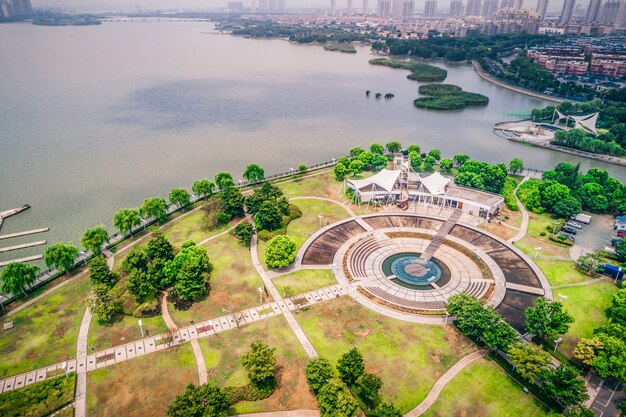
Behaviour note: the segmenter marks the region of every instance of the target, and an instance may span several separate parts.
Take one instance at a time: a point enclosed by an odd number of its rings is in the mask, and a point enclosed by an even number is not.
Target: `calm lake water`
[[[46,234],[2,241],[0,247],[37,240],[78,242],[85,228],[104,223],[112,232],[111,218],[119,208],[139,206],[145,197],[164,196],[175,186],[191,187],[192,181],[226,170],[233,172],[236,180],[248,162],[261,164],[268,174],[285,171],[302,163],[310,164],[342,155],[352,146],[392,140],[421,145],[424,149],[439,148],[446,157],[460,152],[488,162],[506,162],[519,155],[527,166],[545,170],[564,160],[605,168],[623,180],[626,176],[623,168],[509,142],[491,134],[493,124],[548,103],[503,89],[480,79],[469,66],[448,66],[448,82],[490,97],[488,107],[457,112],[434,112],[413,108],[419,84],[406,79],[406,71],[368,65],[369,47],[359,47],[357,55],[326,52],[320,46],[293,45],[281,40],[255,40],[214,34],[211,22],[118,22],[88,27],[46,27],[23,24],[0,24],[0,211],[30,203],[33,208],[5,221],[1,234],[48,226],[52,229]],[[0,255],[0,261],[43,252],[41,247]],[[396,94],[393,100],[365,98],[365,90]]]

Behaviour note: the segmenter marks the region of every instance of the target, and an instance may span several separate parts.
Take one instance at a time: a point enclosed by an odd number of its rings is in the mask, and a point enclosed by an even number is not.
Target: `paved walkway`
[[[415,408],[403,416],[405,417],[416,417],[422,414],[432,406],[437,399],[444,387],[459,373],[467,366],[487,353],[484,349],[480,351],[474,352],[464,357],[451,368],[443,375],[439,378],[425,399]]]
[[[77,374],[75,392],[75,404],[74,417],[85,417],[86,415],[87,378],[86,374],[87,370],[83,367],[77,370]],[[80,326],[77,344],[77,362],[86,361],[87,357],[87,349],[89,328],[92,319],[92,315],[87,307]],[[65,366],[69,369],[69,363],[64,362]]]
[[[258,413],[242,414],[238,415],[238,417],[319,417],[321,413],[317,410],[289,410],[291,411],[267,412]]]
[[[529,222],[529,218],[528,213],[524,206],[517,196],[517,191],[520,186],[525,182],[531,178],[529,176],[525,176],[516,187],[513,193],[519,207],[522,217],[522,222],[518,232],[515,236],[508,240],[507,242],[513,243],[520,240],[526,235],[528,227]]]

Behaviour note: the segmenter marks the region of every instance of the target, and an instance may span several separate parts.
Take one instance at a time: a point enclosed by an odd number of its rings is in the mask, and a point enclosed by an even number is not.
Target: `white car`
[[[565,224],[568,226],[573,227],[578,229],[582,229],[582,225],[576,222],[570,221],[569,221]]]

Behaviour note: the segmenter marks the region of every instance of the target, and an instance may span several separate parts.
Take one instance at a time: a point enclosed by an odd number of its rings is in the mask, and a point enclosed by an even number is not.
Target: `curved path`
[[[415,408],[403,416],[406,417],[418,417],[434,404],[444,387],[459,373],[467,366],[487,353],[486,349],[480,351],[474,352],[464,357],[438,379],[426,398]]]
[[[514,196],[516,200],[520,211],[522,215],[522,221],[519,232],[513,237],[506,242],[513,243],[521,239],[526,235],[528,227],[529,222],[529,218],[528,213],[521,201],[519,199],[517,195],[518,188],[525,182],[531,178],[526,175],[516,187],[513,192]]]

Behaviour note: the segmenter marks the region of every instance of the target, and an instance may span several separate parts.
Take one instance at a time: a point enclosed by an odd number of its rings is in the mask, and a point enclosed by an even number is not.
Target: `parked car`
[[[568,221],[566,224],[566,226],[569,226],[578,229],[582,229],[582,225],[579,223],[571,221]]]
[[[563,227],[561,230],[562,232],[567,233],[572,235],[576,235],[577,234],[577,230],[570,227]]]
[[[617,244],[621,239],[619,238],[613,238],[611,241],[611,246],[616,246]]]
[[[621,230],[617,232],[618,239],[619,238],[621,238],[626,236],[626,230]]]
[[[563,236],[568,240],[573,241],[571,242],[575,242],[575,237],[569,234],[561,234],[558,236]]]

